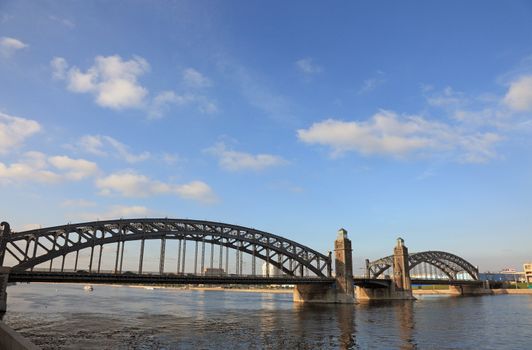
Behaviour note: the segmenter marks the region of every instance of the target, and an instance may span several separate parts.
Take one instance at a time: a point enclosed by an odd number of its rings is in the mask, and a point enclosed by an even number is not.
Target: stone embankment
[[[526,295],[532,295],[532,289],[493,289],[493,294],[498,295],[507,294]]]
[[[520,295],[532,295],[532,289],[492,289],[491,292],[492,295],[501,295],[505,294]],[[413,290],[413,294],[418,295],[456,295],[456,293],[448,289],[436,289],[434,290]]]
[[[32,343],[27,339],[23,337],[8,326],[4,323],[0,321],[0,349],[5,350],[39,350],[41,349]]]

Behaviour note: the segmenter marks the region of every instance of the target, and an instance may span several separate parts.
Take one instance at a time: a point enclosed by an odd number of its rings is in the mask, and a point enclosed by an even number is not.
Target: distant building
[[[526,282],[526,272],[520,272],[513,268],[505,268],[498,272],[488,272],[480,273],[479,276],[480,280],[485,280],[501,282]],[[529,273],[532,279],[532,271],[530,271]],[[532,266],[532,262],[531,264],[527,265]],[[530,269],[532,270],[532,267]]]
[[[220,268],[205,268],[204,271],[204,276],[225,276],[225,272],[224,269]]]
[[[487,280],[497,282],[513,282],[524,281],[523,274],[524,273],[518,272],[512,273],[504,272],[506,273],[496,272],[485,272],[483,273],[479,273],[479,279],[483,281]]]
[[[528,262],[530,263],[525,263],[523,266],[525,281],[528,283],[532,283],[532,263]]]
[[[262,275],[272,277],[281,276],[283,275],[280,269],[279,269],[275,266],[273,264],[267,264],[265,261],[262,266]],[[269,274],[267,273],[268,269],[268,265],[269,265]]]
[[[508,273],[513,274],[517,272],[518,271],[514,268],[505,268],[501,270],[500,273]]]

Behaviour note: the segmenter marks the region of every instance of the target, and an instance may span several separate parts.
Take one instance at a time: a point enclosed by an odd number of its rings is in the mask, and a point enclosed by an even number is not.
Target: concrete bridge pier
[[[412,293],[411,282],[409,271],[408,248],[404,245],[404,241],[401,237],[397,239],[397,244],[394,249],[393,260],[393,275],[390,287],[388,288],[378,288],[356,287],[356,298],[358,301],[381,300],[415,300]]]
[[[7,309],[7,287],[10,268],[6,267],[0,267],[0,314],[5,313]]]
[[[335,277],[336,281],[331,285],[318,285],[304,284],[295,286],[293,297],[294,302],[311,303],[333,303],[352,304],[355,302],[354,295],[352,253],[352,247],[351,242],[347,237],[347,231],[344,229],[340,229],[335,243]]]
[[[493,293],[489,287],[489,283],[481,285],[450,285],[449,288],[450,293],[455,296],[467,296],[484,295],[488,295]]]

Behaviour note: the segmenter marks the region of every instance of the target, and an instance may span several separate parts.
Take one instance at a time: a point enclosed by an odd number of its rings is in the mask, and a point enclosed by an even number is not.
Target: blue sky
[[[527,1],[415,2],[321,2],[194,1],[166,2],[120,1],[109,2],[1,1],[0,14],[0,219],[9,221],[16,230],[90,220],[125,217],[183,217],[235,223],[282,235],[324,252],[331,249],[337,229],[345,226],[354,242],[355,264],[390,254],[397,236],[403,236],[411,251],[446,250],[465,257],[485,270],[520,266],[532,257],[532,162],[532,5]]]

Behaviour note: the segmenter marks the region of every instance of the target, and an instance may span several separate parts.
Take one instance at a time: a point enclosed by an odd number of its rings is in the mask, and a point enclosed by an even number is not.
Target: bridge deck
[[[431,279],[412,279],[411,281],[412,285],[451,285],[455,286],[462,285],[472,285],[474,286],[481,285],[485,282],[477,280],[453,280]]]
[[[207,276],[188,274],[165,274],[161,275],[151,274],[125,274],[105,273],[47,272],[39,272],[23,271],[9,273],[9,282],[43,282],[66,283],[89,283],[130,284],[239,284],[243,285],[266,284],[292,285],[299,284],[330,284],[334,283],[334,278],[277,276],[273,277],[257,276]]]
[[[104,273],[40,271],[12,271],[9,275],[9,282],[39,282],[62,283],[81,283],[138,284],[228,284],[253,285],[257,284],[268,285],[331,284],[335,282],[335,278],[314,277],[272,276],[273,277],[245,275],[213,276],[186,274],[162,274],[110,273]],[[465,280],[413,279],[412,285],[482,285],[482,281]],[[391,283],[391,279],[374,279],[362,277],[353,277],[353,283],[358,286],[368,288],[385,288],[389,287]]]

